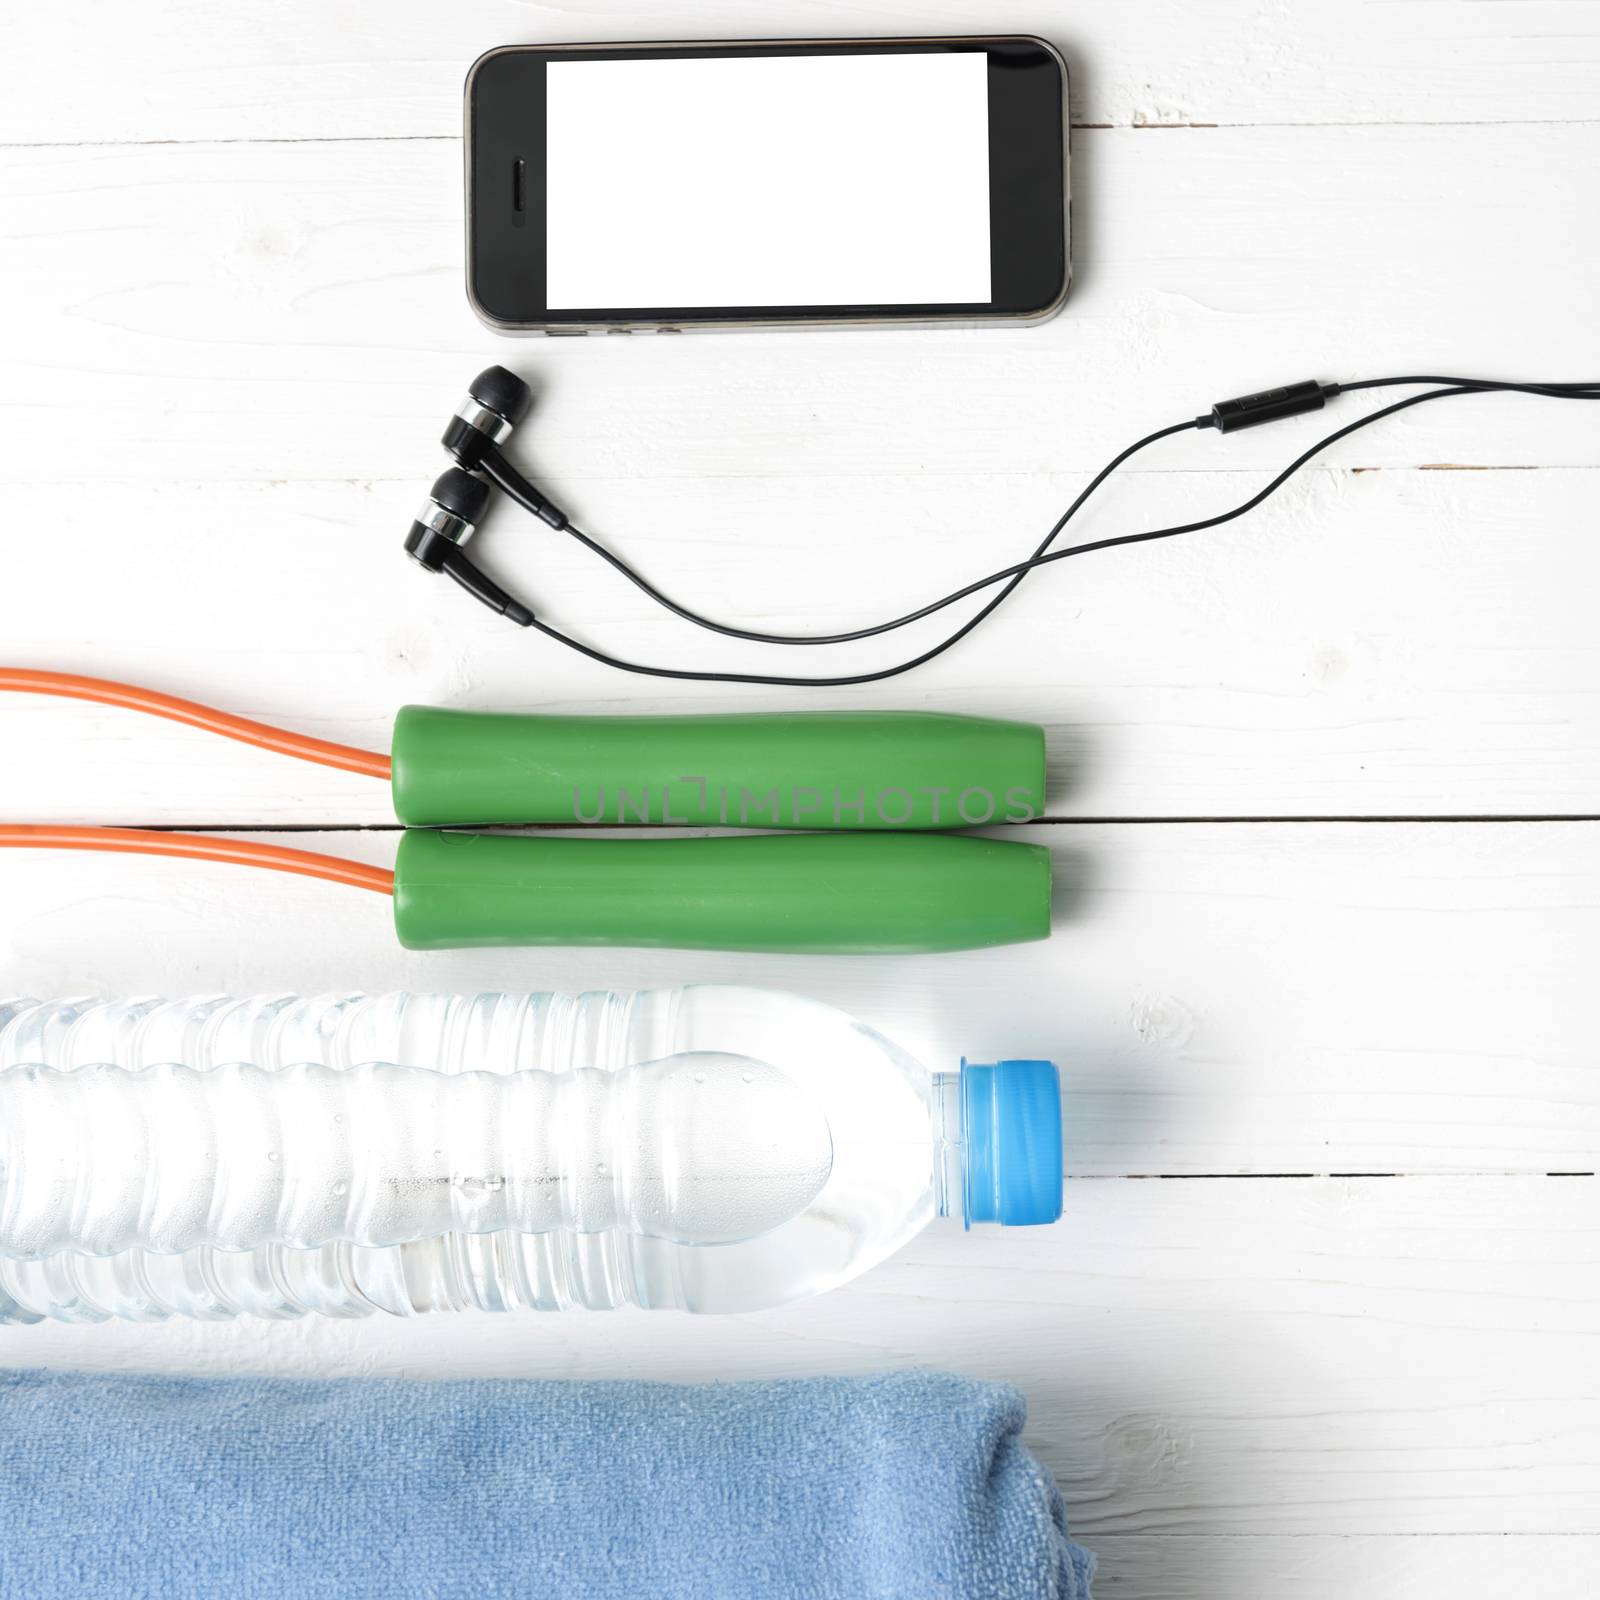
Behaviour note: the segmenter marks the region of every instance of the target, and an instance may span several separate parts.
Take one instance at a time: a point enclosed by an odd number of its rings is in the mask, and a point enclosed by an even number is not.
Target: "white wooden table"
[[[565,505],[714,612],[793,629],[868,617],[1017,555],[1112,449],[1222,396],[1285,381],[1432,370],[1568,378],[1600,372],[1600,0],[1076,0],[785,0],[781,5],[300,0],[53,0],[0,18],[0,350],[5,468],[0,657],[127,679],[353,743],[380,744],[400,702],[602,711],[814,706],[817,696],[626,680],[508,628],[403,560],[398,541],[441,461],[436,435],[472,371],[508,360],[540,393],[518,447]],[[920,674],[826,704],[947,708],[1038,718],[1052,729],[1050,843],[1069,888],[1048,945],[920,960],[811,960],[622,951],[404,955],[372,896],[267,874],[136,859],[0,852],[0,988],[14,992],[621,986],[741,978],[843,1004],[940,1063],[967,1052],[1052,1055],[1068,1072],[1069,1185],[1061,1227],[982,1236],[942,1227],[854,1287],[785,1312],[724,1321],[663,1315],[0,1329],[0,1363],[214,1372],[727,1376],[859,1371],[918,1362],[1016,1381],[1110,1600],[1526,1595],[1566,1600],[1600,1593],[1600,1061],[1594,1044],[1600,926],[1600,417],[1581,406],[1488,396],[1424,409],[1351,439],[1251,519],[1188,541],[1081,560],[1027,586],[1000,620]],[[1065,315],[1042,330],[501,342],[473,322],[461,291],[459,97],[464,68],[486,46],[524,40],[968,31],[1004,27],[1050,35],[1073,63],[1077,287]],[[207,826],[387,861],[395,845],[383,789],[122,713],[9,696],[0,708],[0,818]],[[483,549],[555,621],[658,660],[770,661],[682,629],[559,538],[501,516]],[[1191,436],[1143,456],[1085,523],[1107,533],[1240,499],[1333,420],[1333,413],[1252,434]]]

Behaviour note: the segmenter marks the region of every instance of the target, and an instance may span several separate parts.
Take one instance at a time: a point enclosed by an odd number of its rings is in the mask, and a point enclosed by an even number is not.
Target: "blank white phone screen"
[[[547,68],[546,191],[547,303],[551,310],[980,303],[991,300],[986,56],[981,52],[551,62]]]

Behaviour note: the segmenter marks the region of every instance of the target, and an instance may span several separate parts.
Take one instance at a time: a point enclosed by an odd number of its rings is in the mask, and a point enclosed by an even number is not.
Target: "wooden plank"
[[[7,646],[39,651],[58,637],[32,596],[66,593],[119,648],[52,651],[59,664],[139,673],[178,637],[200,640],[169,687],[201,688],[197,666],[242,710],[260,702],[259,680],[281,685],[276,715],[335,720],[367,738],[403,697],[581,705],[750,703],[712,690],[666,689],[555,657],[408,570],[392,546],[438,460],[431,441],[464,373],[507,347],[466,334],[453,266],[437,265],[456,181],[434,147],[352,146],[13,153],[4,217],[20,279],[1,390],[15,411],[23,469],[10,493],[31,526],[70,532],[27,541],[5,594]],[[1237,354],[1249,342],[1329,349],[1329,304],[1388,330],[1368,347],[1445,350],[1470,325],[1482,359],[1574,362],[1597,324],[1566,317],[1596,292],[1563,240],[1594,222],[1574,201],[1600,129],[1428,130],[1298,130],[1299,160],[1239,135],[1220,235],[1190,134],[1173,135],[1171,160],[1143,160],[1128,133],[1103,136],[1124,155],[1093,233],[1105,258],[1073,316],[1036,333],[637,341],[537,345],[547,388],[524,451],[582,516],[703,603],[756,621],[830,622],[840,615],[838,562],[861,593],[850,616],[881,615],[919,577],[918,598],[1015,552],[1106,453],[1157,419],[1150,385],[1181,347],[1191,405],[1267,376]],[[1578,601],[1594,578],[1587,475],[1363,473],[1310,478],[1256,520],[1189,546],[1101,556],[1035,583],[1004,625],[927,672],[856,703],[949,703],[1041,717],[1061,727],[1057,807],[1085,815],[1592,810],[1594,686]],[[1596,436],[1583,407],[1475,397],[1362,434],[1329,459],[1344,472],[1375,465],[1595,463]],[[1172,442],[1139,474],[1109,493],[1093,524],[1103,531],[1226,504],[1260,479],[1214,472],[1281,464],[1323,418],[1248,435]],[[698,635],[647,613],[551,539],[502,526],[490,554],[566,621],[660,659],[706,660]],[[244,788],[171,787],[162,751],[142,816],[255,821],[381,817],[379,796],[258,766]],[[1430,270],[1352,285],[1323,202],[1347,219],[1375,207]],[[1422,202],[1467,160],[1517,182],[1520,226],[1490,231],[1496,187],[1444,225]],[[1477,263],[1511,281],[1538,271],[1551,290],[1482,323]],[[1297,218],[1314,292],[1280,300],[1286,213]],[[1267,303],[1209,306],[1177,291],[1185,275],[1223,295],[1249,262]],[[396,231],[415,244],[422,277],[374,280]],[[83,206],[92,195],[119,250],[88,257],[81,248]],[[1168,218],[1181,268],[1148,245],[1147,214]],[[262,487],[213,501],[210,480]]]
[[[1590,813],[1600,797],[1600,661],[1584,596],[1600,588],[1600,550],[1592,536],[1600,473],[1550,469],[1467,474],[1405,471],[1315,473],[1253,519],[1183,541],[1097,554],[1045,571],[957,651],[906,678],[850,691],[767,690],[625,677],[509,626],[404,560],[399,541],[425,490],[416,482],[290,484],[13,486],[7,502],[20,527],[47,531],[14,540],[6,581],[5,660],[131,680],[342,741],[386,748],[393,708],[406,702],[563,711],[770,709],[826,705],[931,707],[1040,720],[1049,729],[1053,817]],[[914,476],[849,479],[591,480],[577,491],[583,515],[676,592],[719,616],[799,631],[888,615],[1025,548],[1077,480],[963,477],[931,497]],[[277,758],[128,713],[0,694],[0,735],[13,769],[0,794],[5,820],[265,824],[393,821],[386,785]],[[938,637],[931,624],[839,653],[741,647],[671,619],[576,546],[507,508],[486,525],[480,558],[560,625],[638,659],[709,668],[805,671],[889,663]],[[1260,482],[1252,473],[1153,472],[1118,485],[1084,529],[1097,534],[1238,501]],[[1004,537],[981,532],[988,506],[1032,507]],[[816,507],[838,507],[819,536]]]
[[[1346,1600],[1357,1594],[1401,1600],[1448,1595],[1453,1600],[1493,1600],[1510,1593],[1536,1595],[1541,1600],[1590,1600],[1600,1582],[1600,1558],[1590,1537],[1557,1535],[1356,1536],[1312,1535],[1249,1537],[1102,1535],[1094,1542],[1100,1562],[1094,1589],[1100,1600],[1216,1600],[1220,1596],[1292,1596],[1294,1600]]]
[[[1019,831],[1056,852],[1058,928],[1047,943],[938,957],[810,958],[637,950],[492,950],[407,954],[394,945],[387,902],[366,892],[237,868],[63,853],[0,851],[0,966],[13,993],[322,991],[330,988],[571,989],[728,982],[789,989],[831,1002],[880,1028],[930,1064],[1021,1055],[1054,1058],[1065,1070],[1067,1166],[1071,1175],[1587,1171],[1600,1167],[1600,1105],[1591,1046],[1577,1020],[1588,1015],[1600,913],[1600,824],[1461,826],[1038,827]],[[277,835],[305,848],[387,862],[393,834]]]
[[[250,1],[221,9],[179,3],[121,7],[92,0],[60,0],[46,8],[7,14],[0,50],[13,65],[13,88],[0,112],[0,142],[233,138],[447,137],[459,129],[461,79],[478,52],[508,42],[748,37],[753,25],[774,36],[872,36],[1005,30],[1049,35],[1067,54],[1075,72],[1075,117],[1080,123],[1129,125],[1462,122],[1593,119],[1600,80],[1600,14],[1588,0],[1497,0],[1471,5],[1398,4],[1350,9],[1302,0],[1262,7],[1251,0],[1214,0],[1202,8],[1179,0],[1017,0],[1000,19],[976,0],[792,0],[753,15],[747,6],[713,0],[670,10],[638,0],[485,0],[465,9],[404,0],[385,6],[382,27],[358,4]]]
[[[1069,311],[1041,329],[839,332],[505,342],[475,324],[461,289],[459,149],[448,142],[178,146],[0,151],[0,238],[10,277],[0,387],[18,476],[43,481],[428,480],[439,458],[435,441],[470,374],[493,360],[512,361],[537,384],[537,409],[517,452],[579,504],[587,479],[919,475],[932,499],[971,474],[1086,473],[1152,427],[1194,416],[1225,396],[1311,375],[1335,380],[1417,369],[1532,377],[1593,376],[1600,363],[1600,291],[1587,267],[1600,235],[1586,180],[1600,162],[1600,122],[1559,126],[1178,131],[1153,139],[1123,129],[1084,136],[1076,165],[1080,275]],[[1358,435],[1329,454],[1330,465],[1594,465],[1600,441],[1587,408],[1513,397],[1470,397],[1430,407]],[[1172,441],[1146,464],[1275,470],[1336,422],[1333,414],[1230,436]],[[819,503],[813,538],[833,538],[832,506]],[[1374,402],[1351,397],[1336,412],[1346,421]]]
[[[1061,1484],[1074,1528],[1092,1546],[1110,1536],[1237,1536],[1593,1534],[1600,1530],[1600,1408],[1592,1384],[1600,1327],[1593,1179],[1497,1178],[1071,1183],[1066,1218],[1056,1228],[961,1231],[959,1224],[938,1225],[885,1267],[812,1303],[739,1318],[692,1318],[678,1314],[444,1315],[407,1322],[68,1327],[0,1330],[0,1359],[8,1363],[223,1372],[652,1377],[672,1381],[862,1372],[919,1363],[1017,1383],[1030,1401],[1029,1439]]]

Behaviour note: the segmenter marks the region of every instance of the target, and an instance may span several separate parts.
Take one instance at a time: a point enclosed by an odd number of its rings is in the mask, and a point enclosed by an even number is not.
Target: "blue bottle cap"
[[[975,1223],[1026,1225],[1055,1222],[1062,1213],[1063,1155],[1059,1073],[1054,1063],[1041,1060],[1010,1060],[988,1065],[963,1061],[960,1077],[963,1141],[965,1148],[965,1220],[968,1227]]]

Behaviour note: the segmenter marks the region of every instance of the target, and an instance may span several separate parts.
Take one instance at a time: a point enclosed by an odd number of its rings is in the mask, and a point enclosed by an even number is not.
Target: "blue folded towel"
[[[1085,1600],[1093,1558],[1068,1539],[1058,1489],[1019,1441],[1025,1406],[1014,1389],[935,1373],[703,1386],[626,1382],[197,1379],[0,1372],[0,1592],[9,1597],[270,1597],[514,1597],[536,1600]]]

